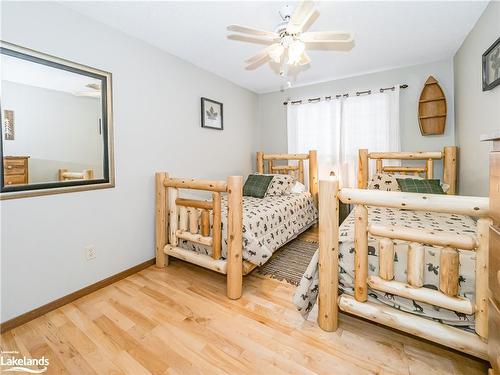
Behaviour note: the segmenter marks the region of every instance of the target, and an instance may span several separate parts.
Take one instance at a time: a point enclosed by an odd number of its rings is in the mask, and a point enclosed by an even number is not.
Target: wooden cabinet
[[[3,159],[4,183],[5,186],[21,184],[26,184],[29,182],[28,165],[29,156],[5,156]]]
[[[493,370],[490,370],[490,374],[500,374],[500,130],[491,136],[486,137],[482,137],[482,141],[493,141],[493,149],[490,154],[489,163],[489,181],[490,215],[493,221],[490,230],[489,261],[489,288],[491,292],[491,298],[489,299],[488,320],[488,353],[490,362]]]

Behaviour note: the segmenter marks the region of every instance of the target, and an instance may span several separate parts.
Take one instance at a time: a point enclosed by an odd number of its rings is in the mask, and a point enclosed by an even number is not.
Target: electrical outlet
[[[96,251],[94,247],[92,246],[87,246],[85,249],[85,254],[87,261],[88,261],[92,260],[96,258]]]

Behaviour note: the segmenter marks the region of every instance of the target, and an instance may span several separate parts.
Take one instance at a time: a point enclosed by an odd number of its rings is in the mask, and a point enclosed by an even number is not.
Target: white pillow
[[[294,194],[298,194],[302,193],[307,192],[307,189],[305,185],[298,181],[296,181],[291,190],[290,193]]]
[[[273,178],[270,184],[266,193],[266,196],[279,195],[285,195],[289,194],[296,180],[294,176],[282,174],[264,174],[268,176],[270,175],[274,177]]]

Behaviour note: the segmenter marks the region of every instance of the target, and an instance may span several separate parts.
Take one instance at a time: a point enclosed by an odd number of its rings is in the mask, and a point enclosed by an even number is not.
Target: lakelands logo
[[[40,358],[27,358],[26,356],[18,357],[19,353],[18,351],[0,351],[0,373],[15,372],[24,372],[28,373],[37,374],[43,373],[47,371],[49,364],[49,359],[44,356]]]

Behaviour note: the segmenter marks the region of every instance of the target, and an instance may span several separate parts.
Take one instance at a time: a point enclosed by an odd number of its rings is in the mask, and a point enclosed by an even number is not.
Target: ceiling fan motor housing
[[[291,5],[287,4],[287,5],[282,6],[278,12],[280,16],[283,21],[277,25],[274,31],[279,35],[282,37],[286,34],[286,28],[290,20],[293,13],[293,9]]]
[[[279,14],[283,21],[289,21],[293,13],[293,10],[291,5],[287,4],[283,6],[282,6],[279,11]]]

